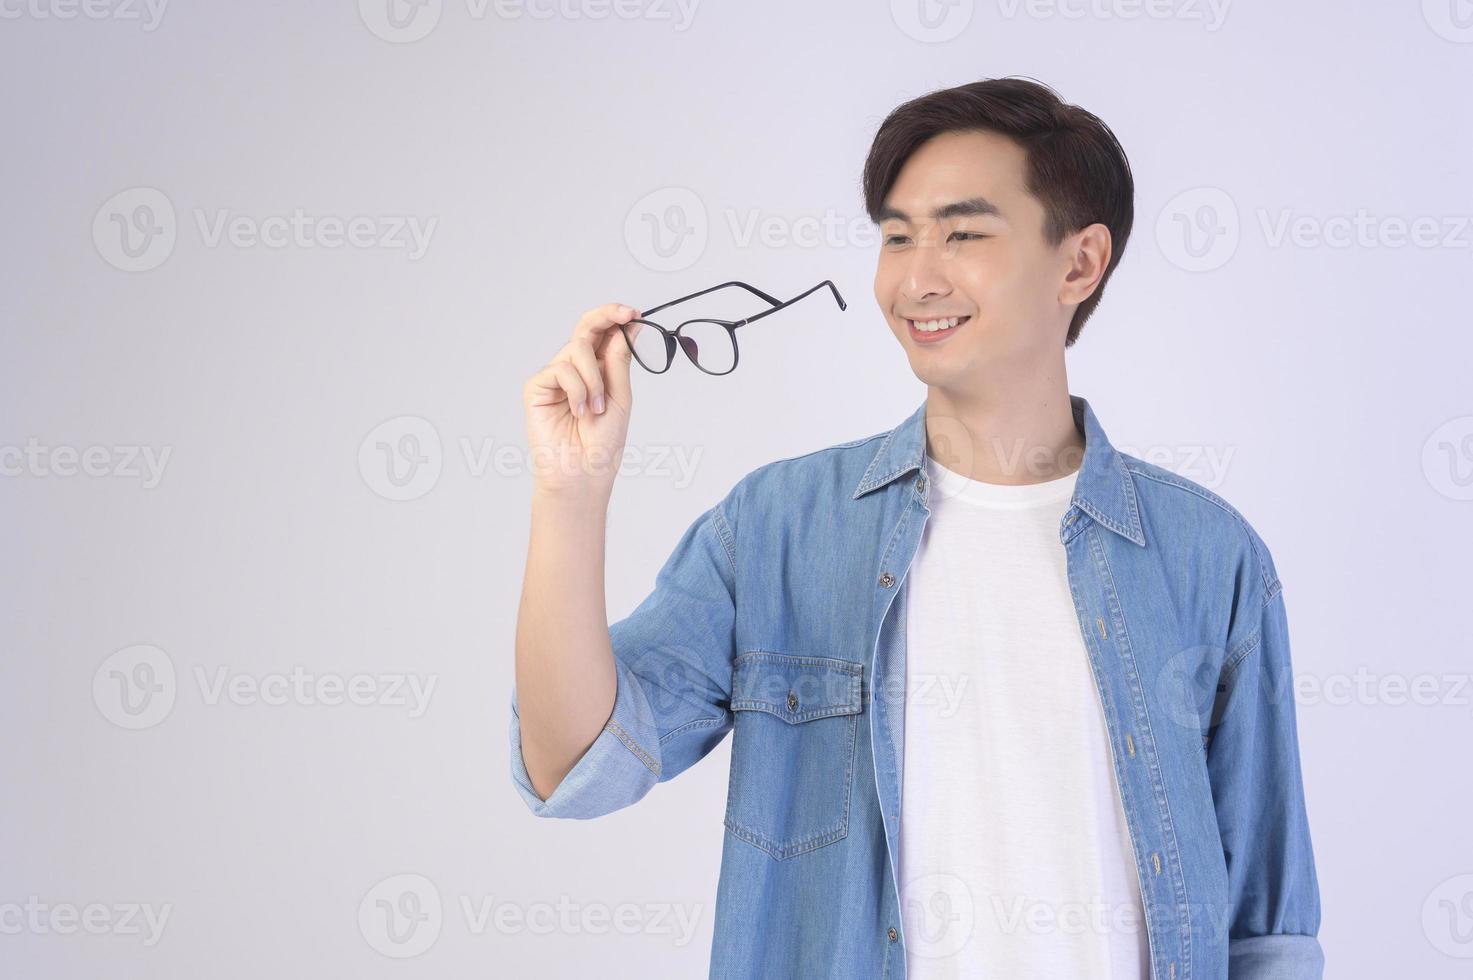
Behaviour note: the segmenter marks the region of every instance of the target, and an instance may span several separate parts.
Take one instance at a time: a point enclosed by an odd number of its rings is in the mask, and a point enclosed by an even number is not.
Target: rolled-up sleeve
[[[1267,550],[1256,540],[1262,572],[1239,617],[1220,681],[1223,706],[1210,743],[1208,765],[1228,875],[1229,977],[1233,980],[1318,980],[1323,976],[1324,954],[1316,937],[1320,926],[1320,899],[1302,781],[1288,628],[1283,592]]]
[[[731,729],[730,688],[734,657],[736,564],[735,538],[727,515],[734,502],[731,495],[699,516],[683,533],[656,577],[654,588],[631,613],[608,628],[616,667],[616,697],[611,715],[600,734],[545,801],[534,790],[523,759],[516,688],[512,689],[509,734],[512,779],[519,793],[536,816],[585,819],[604,815],[637,802],[657,783],[673,778],[709,753]]]

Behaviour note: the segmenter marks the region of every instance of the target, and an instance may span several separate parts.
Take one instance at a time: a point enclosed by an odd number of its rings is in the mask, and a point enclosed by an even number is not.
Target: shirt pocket
[[[858,721],[863,710],[861,683],[863,665],[841,659],[750,650],[735,658],[732,685],[733,740],[725,826],[733,835],[764,850],[775,859],[786,859],[843,839],[848,831]]]

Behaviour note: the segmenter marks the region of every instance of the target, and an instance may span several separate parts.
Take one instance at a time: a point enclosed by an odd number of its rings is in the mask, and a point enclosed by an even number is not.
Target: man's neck
[[[1074,421],[1065,373],[1061,370],[1054,374],[1034,375],[1014,383],[978,385],[977,390],[959,393],[928,385],[926,410],[927,452],[942,466],[979,482],[1013,485],[1028,484],[1063,478],[1081,467],[1085,442]]]

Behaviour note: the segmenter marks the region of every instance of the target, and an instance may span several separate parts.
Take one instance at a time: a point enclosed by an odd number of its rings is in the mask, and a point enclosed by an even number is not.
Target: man
[[[1113,449],[1088,401],[1068,392],[1064,354],[1099,301],[1131,231],[1133,184],[1125,154],[1104,123],[1033,81],[1000,78],[936,92],[898,107],[879,128],[864,169],[865,206],[882,231],[874,296],[928,396],[896,429],[756,468],[685,531],[645,599],[627,618],[605,627],[602,529],[613,473],[628,428],[631,353],[620,328],[638,313],[614,304],[585,313],[568,345],[525,386],[530,442],[570,463],[538,474],[517,645],[510,735],[513,781],[536,815],[587,819],[628,805],[700,760],[731,730],[734,738],[710,976],[763,978],[1120,977],[1180,980],[1320,978],[1319,897],[1301,781],[1283,590],[1268,548],[1240,513],[1203,486]]]

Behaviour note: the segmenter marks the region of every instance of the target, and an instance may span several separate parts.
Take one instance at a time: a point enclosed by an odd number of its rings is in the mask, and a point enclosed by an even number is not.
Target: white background
[[[925,396],[872,299],[875,240],[860,203],[859,172],[877,124],[900,101],[981,77],[1028,74],[1103,117],[1127,148],[1137,181],[1136,228],[1100,308],[1069,355],[1070,390],[1088,397],[1115,444],[1205,483],[1239,507],[1274,550],[1291,622],[1307,798],[1324,904],[1323,942],[1333,976],[1464,977],[1473,956],[1473,874],[1466,750],[1473,732],[1465,561],[1473,542],[1473,407],[1466,288],[1472,267],[1473,35],[1449,3],[1073,4],[956,3],[922,12],[915,2],[673,5],[501,4],[391,0],[69,7],[64,0],[0,2],[4,209],[0,341],[0,974],[9,977],[195,977],[706,976],[730,745],[631,808],[594,822],[535,820],[510,785],[506,730],[529,495],[520,385],[561,347],[581,310],[609,300],[644,307],[735,277],[787,296],[831,277],[851,303],[847,313],[818,296],[751,329],[736,374],[708,378],[682,360],[660,378],[635,371],[634,465],[616,489],[608,529],[608,613],[618,619],[639,602],[681,531],[745,473],[767,461],[889,429]],[[326,704],[296,692],[271,705],[245,687],[294,671],[395,701],[388,674],[434,684],[426,704]],[[403,945],[383,935],[378,898],[420,897],[423,930]],[[127,714],[118,695],[140,662],[155,670],[157,718]],[[157,943],[120,921],[129,903],[170,913]],[[391,483],[380,443],[425,459],[403,487]],[[276,246],[260,240],[299,210],[311,229]],[[55,931],[92,904],[104,935]],[[333,227],[365,219],[369,241],[332,247]],[[429,231],[418,252],[392,226],[401,217]],[[1421,221],[1436,241],[1413,244],[1397,228]],[[167,459],[156,481],[129,454]],[[704,315],[751,313],[730,297]],[[549,932],[540,908],[573,910]],[[1365,238],[1336,238],[1359,213]],[[129,256],[117,222],[136,222]],[[93,464],[70,473],[66,448]]]

